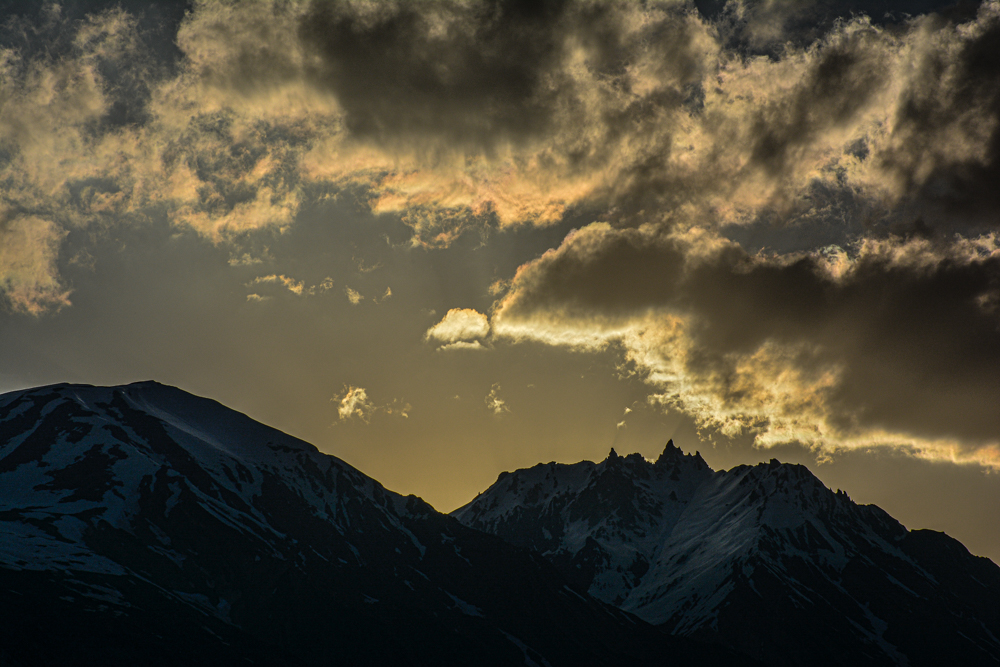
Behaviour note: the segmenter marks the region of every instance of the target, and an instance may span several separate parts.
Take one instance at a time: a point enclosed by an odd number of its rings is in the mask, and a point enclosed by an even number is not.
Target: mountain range
[[[728,651],[672,636],[577,589],[540,555],[464,525],[413,496],[397,495],[335,457],[218,404],[171,387],[148,382],[119,387],[58,385],[4,394],[0,402],[0,665],[574,665],[665,664],[726,664],[738,659]]]
[[[657,461],[612,453],[601,463],[545,464],[507,474],[451,517],[415,497],[396,494],[335,457],[219,404],[153,381],[115,387],[61,384],[0,395],[0,665],[549,665],[878,665],[996,664],[1000,659],[1000,568],[939,532],[906,529],[878,507],[854,504],[844,493],[829,490],[805,468],[776,462],[714,472],[698,454],[684,454],[670,442]]]
[[[655,463],[635,453],[622,458],[614,451],[601,463],[545,464],[501,475],[495,484],[453,515],[465,524],[542,554],[573,582],[593,595],[676,635],[718,643],[772,665],[1000,664],[1000,569],[991,560],[971,555],[960,543],[940,532],[907,529],[877,506],[855,504],[843,491],[832,492],[804,466],[776,462],[713,472],[699,454],[685,454],[670,441]]]

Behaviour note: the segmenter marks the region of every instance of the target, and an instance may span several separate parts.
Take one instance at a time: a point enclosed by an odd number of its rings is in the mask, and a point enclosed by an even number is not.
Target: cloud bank
[[[493,334],[515,340],[528,339],[587,349],[619,344],[632,368],[657,390],[650,400],[695,416],[704,429],[730,435],[751,433],[761,445],[795,441],[819,447],[864,446],[879,443],[908,447],[928,457],[974,460],[996,465],[1000,416],[994,408],[1000,395],[1000,254],[996,233],[961,242],[918,239],[861,240],[854,246],[783,255],[749,254],[734,242],[707,243],[650,227],[619,229],[597,223],[572,234],[558,248],[521,267],[492,316]]]
[[[0,48],[0,287],[9,308],[38,315],[68,305],[72,289],[62,275],[64,239],[77,230],[98,234],[160,216],[242,256],[246,239],[287,230],[305,205],[350,190],[375,213],[397,216],[410,228],[412,246],[447,247],[469,229],[554,225],[573,215],[593,221],[504,281],[490,322],[476,311],[452,311],[425,335],[443,346],[477,346],[490,337],[586,348],[615,345],[656,391],[653,400],[691,414],[717,433],[753,432],[760,444],[796,440],[826,448],[884,441],[935,457],[993,462],[997,451],[998,304],[997,229],[1000,204],[1000,2],[987,0],[973,12],[941,9],[951,3],[815,2],[557,1],[444,1],[431,4],[337,0],[328,2],[195,2],[167,39],[120,8],[70,20],[51,7],[34,18],[8,22]],[[303,293],[304,284],[275,273],[273,284]],[[346,414],[365,414],[365,396],[356,393]],[[346,299],[358,305],[363,295],[345,285]]]
[[[998,4],[989,1],[965,24],[929,14],[887,28],[860,16],[831,24],[829,31],[765,57],[733,46],[733,29],[753,32],[776,3],[752,3],[708,20],[686,2],[443,2],[418,9],[405,2],[197,2],[176,29],[177,59],[165,67],[148,30],[119,8],[70,22],[52,11],[44,25],[24,24],[0,55],[2,178],[6,208],[64,230],[82,226],[134,223],[155,210],[219,243],[251,232],[286,228],[316,188],[363,188],[374,211],[400,214],[411,227],[416,244],[446,245],[471,225],[551,224],[584,205],[613,223],[715,226],[774,218],[786,223],[851,216],[873,224],[913,224],[950,229],[961,222],[993,226],[1000,137],[997,127]],[[36,309],[51,301],[51,289],[39,283]]]

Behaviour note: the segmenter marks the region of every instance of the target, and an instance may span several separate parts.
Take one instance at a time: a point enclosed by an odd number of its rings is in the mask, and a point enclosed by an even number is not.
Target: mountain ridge
[[[589,593],[676,634],[716,642],[772,664],[928,664],[959,655],[970,664],[993,664],[1000,659],[1000,620],[990,601],[1000,594],[1000,569],[991,560],[970,555],[958,541],[934,531],[910,531],[877,506],[856,504],[843,492],[830,490],[804,466],[771,462],[713,472],[698,454],[684,454],[670,442],[655,463],[635,454],[622,457],[613,450],[601,463],[543,464],[507,474],[453,515],[465,524],[538,551]]]
[[[670,636],[573,588],[542,556],[464,526],[414,496],[397,495],[334,456],[214,402],[153,381],[115,387],[58,384],[0,395],[0,605],[18,611],[0,625],[3,659],[14,664],[231,664],[320,665],[334,660],[350,664],[613,665],[623,658],[638,664],[659,664],[664,650],[677,657],[677,664],[728,664],[735,655]]]

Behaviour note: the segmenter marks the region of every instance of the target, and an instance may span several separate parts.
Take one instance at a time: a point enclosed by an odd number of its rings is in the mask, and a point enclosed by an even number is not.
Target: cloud
[[[71,19],[54,12],[6,23],[0,45],[0,287],[11,309],[36,314],[68,305],[70,290],[59,273],[61,247],[72,230],[101,231],[163,215],[214,243],[230,245],[235,266],[253,262],[239,241],[293,226],[304,203],[349,188],[374,212],[397,215],[412,231],[412,245],[445,246],[476,226],[552,225],[571,212],[597,220],[489,290],[499,301],[490,321],[475,310],[453,310],[425,334],[443,349],[478,349],[493,335],[591,349],[618,345],[665,405],[678,406],[723,432],[752,431],[762,443],[784,438],[851,443],[870,436],[972,455],[995,441],[996,312],[996,228],[1000,206],[1000,2],[987,0],[974,12],[884,17],[903,5],[868,2],[730,2],[702,15],[686,2],[440,2],[416,12],[408,2],[197,2],[165,36],[122,9]],[[275,285],[302,296],[332,289],[273,273],[247,286]],[[171,44],[172,59],[164,65],[154,44]],[[346,285],[343,293],[357,306],[363,295]]]
[[[750,432],[763,445],[797,441],[828,449],[872,444],[905,445],[930,457],[995,462],[1000,416],[995,409],[1000,373],[1000,242],[996,234],[944,241],[896,237],[861,241],[845,250],[752,255],[725,239],[664,234],[654,227],[619,230],[597,223],[569,235],[560,247],[521,267],[491,317],[494,336],[511,340],[539,340],[550,344],[597,349],[619,344],[629,365],[654,388],[654,403],[695,416],[706,430],[731,435]]]
[[[357,264],[357,271],[362,274],[370,273],[379,269],[383,266],[382,262],[378,262],[373,265],[366,265],[363,259],[358,259],[354,258]]]
[[[397,415],[405,419],[409,417],[409,413],[413,410],[412,405],[399,399],[395,399],[390,403],[382,408],[388,415]]]
[[[343,395],[336,396],[330,400],[338,404],[337,410],[339,419],[343,421],[356,417],[367,424],[377,408],[370,400],[364,387],[345,386]]]
[[[445,344],[437,348],[440,351],[465,350],[478,351],[488,349],[478,341],[474,341],[470,342],[466,341],[458,341]]]
[[[439,347],[438,348],[438,352],[447,352],[453,350],[473,350],[478,351],[487,349],[484,345],[477,340],[470,342],[460,340],[453,343],[447,343]]]
[[[256,287],[262,285],[279,285],[297,296],[310,296],[329,291],[333,286],[333,280],[328,277],[323,279],[320,283],[306,287],[305,282],[284,275],[274,274],[259,276],[248,282],[245,287]],[[252,300],[262,300],[264,299],[258,298]]]
[[[730,48],[744,53],[777,57],[789,46],[804,47],[820,39],[839,22],[848,21],[859,15],[868,16],[876,25],[896,29],[911,17],[934,12],[943,13],[959,19],[967,19],[975,16],[975,6],[943,0],[810,0],[798,2],[783,2],[779,0],[732,0],[724,3],[699,3],[703,13],[719,30],[721,40]]]
[[[64,229],[139,223],[155,211],[217,243],[233,243],[247,235],[287,229],[315,193],[352,188],[374,212],[398,215],[412,230],[413,245],[444,246],[476,226],[550,225],[584,208],[617,227],[653,224],[669,229],[719,228],[729,225],[825,226],[834,243],[897,227],[947,234],[995,227],[1000,156],[999,3],[989,0],[974,17],[867,18],[834,11],[832,3],[729,3],[709,20],[680,0],[644,3],[617,1],[526,3],[445,1],[417,10],[405,2],[196,2],[167,40],[121,9],[73,20],[50,17],[44,25],[18,25],[11,33],[31,37],[26,48],[0,47],[0,175],[7,207]],[[171,42],[175,60],[163,67],[149,43]],[[877,14],[878,3],[855,3],[849,7]]]
[[[510,408],[506,403],[499,395],[501,388],[499,383],[494,383],[484,401],[488,410],[496,416],[501,416],[506,413],[510,413]]]
[[[488,336],[490,330],[490,326],[486,316],[473,309],[465,309],[457,308],[449,310],[441,321],[429,329],[424,336],[426,340],[432,340],[444,344],[440,349],[478,349],[482,347],[480,341]]]
[[[404,2],[292,4],[255,3],[251,9],[222,3],[200,4],[178,32],[186,66],[157,108],[162,117],[186,124],[185,163],[213,164],[212,177],[175,170],[180,218],[209,234],[292,223],[304,183],[354,184],[367,190],[373,211],[398,213],[414,230],[414,244],[447,245],[469,227],[494,218],[502,225],[550,224],[578,204],[605,208],[608,221],[671,224],[743,223],[774,215],[786,220],[849,213],[879,217],[914,198],[927,201],[935,225],[960,208],[965,188],[987,195],[992,143],[997,117],[990,53],[997,21],[997,3],[987,2],[973,22],[957,25],[933,16],[896,24],[891,30],[863,17],[820,22],[829,28],[768,57],[743,57],[713,25],[678,1],[642,5],[627,2],[553,3],[531,12],[517,3],[442,2],[418,12]],[[747,26],[778,11],[782,3],[754,3],[743,15]],[[224,150],[228,142],[245,145],[250,160],[233,161]],[[190,122],[190,107],[206,110],[198,124]],[[815,207],[820,191],[831,203]],[[892,210],[892,220],[913,214]]]
[[[359,292],[349,287],[345,286],[344,291],[349,301],[353,305],[358,305],[364,298]]]
[[[33,216],[6,215],[0,208],[0,286],[10,307],[15,310],[37,315],[49,309],[68,306],[70,290],[63,286],[59,280],[56,262],[60,243],[65,234],[59,227],[50,221]]]
[[[283,275],[277,275],[273,274],[271,275],[257,277],[247,283],[247,287],[250,287],[261,284],[280,284],[296,295],[302,295],[304,290],[304,283]]]
[[[369,398],[366,389],[349,385],[345,385],[343,392],[330,400],[337,404],[338,417],[341,422],[357,418],[367,424],[375,414],[380,412],[390,415],[394,415],[404,418],[408,418],[412,408],[411,404],[396,398],[390,403],[383,405],[377,405]]]
[[[230,266],[249,266],[262,263],[263,261],[261,258],[252,256],[248,253],[242,253],[241,255],[232,257],[227,261]]]

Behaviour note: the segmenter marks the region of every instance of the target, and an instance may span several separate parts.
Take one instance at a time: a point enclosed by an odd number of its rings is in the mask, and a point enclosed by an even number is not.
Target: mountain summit
[[[516,545],[535,549],[591,594],[679,635],[717,642],[774,665],[995,664],[1000,660],[1000,569],[990,560],[973,556],[957,541],[934,531],[909,531],[877,506],[855,504],[844,492],[832,492],[804,466],[771,462],[714,472],[698,454],[686,455],[669,441],[655,464],[634,453],[621,458],[614,450],[601,463],[545,464],[501,475],[495,484],[452,515],[466,525],[495,534]]]
[[[0,665],[247,665],[472,665],[659,665],[667,652],[680,664],[729,664],[732,654],[668,635],[575,589],[542,557],[466,527],[415,497],[395,494],[338,459],[215,402],[149,381],[121,387],[58,385],[0,395],[0,607],[6,611],[0,630]]]

